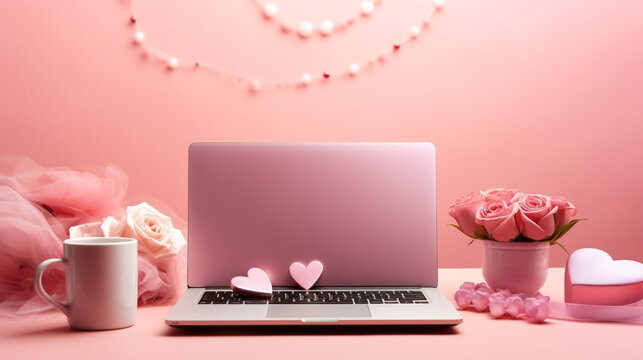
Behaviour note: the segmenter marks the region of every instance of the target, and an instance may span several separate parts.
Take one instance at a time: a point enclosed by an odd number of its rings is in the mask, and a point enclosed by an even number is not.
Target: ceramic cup
[[[95,237],[64,240],[64,258],[48,259],[41,263],[36,270],[34,281],[35,290],[40,296],[66,315],[72,328],[86,330],[106,330],[127,327],[134,324],[137,306],[137,243],[136,239],[122,238]],[[42,285],[42,274],[49,265],[61,262],[66,264],[66,285],[67,303],[61,303],[47,294]]]

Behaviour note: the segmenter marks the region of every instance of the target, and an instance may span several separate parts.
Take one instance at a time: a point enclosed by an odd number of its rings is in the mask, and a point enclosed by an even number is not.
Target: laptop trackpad
[[[322,304],[318,305],[309,304],[301,305],[296,305],[269,305],[267,316],[269,318],[296,318],[300,319],[315,318],[370,318],[371,316],[368,305],[343,305],[339,304],[333,305],[326,305]]]

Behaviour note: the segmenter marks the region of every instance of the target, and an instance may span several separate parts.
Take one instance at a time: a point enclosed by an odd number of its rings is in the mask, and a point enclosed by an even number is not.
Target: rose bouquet
[[[549,196],[538,194],[526,194],[513,189],[500,188],[487,190],[462,197],[450,206],[449,215],[455,219],[457,224],[450,224],[472,239],[491,240],[504,242],[513,241],[548,241],[552,245],[556,244],[567,250],[557,241],[563,236],[578,222],[583,219],[570,219],[577,214],[577,209],[562,196]]]

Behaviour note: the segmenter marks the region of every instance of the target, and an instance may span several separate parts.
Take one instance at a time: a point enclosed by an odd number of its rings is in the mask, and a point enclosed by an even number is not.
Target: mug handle
[[[34,282],[34,286],[37,293],[45,300],[50,303],[56,308],[62,312],[67,316],[70,316],[69,304],[64,304],[58,301],[49,295],[45,290],[42,284],[42,276],[46,268],[50,265],[59,262],[64,263],[65,261],[59,258],[53,258],[44,261],[38,266],[35,273]]]

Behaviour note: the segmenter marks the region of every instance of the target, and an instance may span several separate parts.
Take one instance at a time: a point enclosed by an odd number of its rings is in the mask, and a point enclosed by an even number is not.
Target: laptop
[[[454,325],[462,322],[462,317],[438,288],[436,209],[436,176],[435,147],[430,143],[194,143],[189,147],[188,196],[188,254],[187,289],[165,319],[169,326],[372,325]],[[261,268],[269,277],[273,286],[272,298],[259,298],[232,293],[230,285],[232,277],[245,276],[252,267]],[[306,290],[297,287],[289,272],[292,262],[306,264],[316,260],[323,263],[323,273],[313,288]]]

